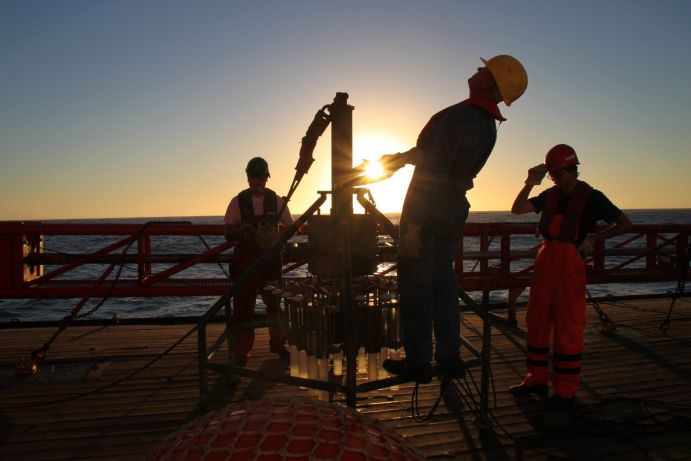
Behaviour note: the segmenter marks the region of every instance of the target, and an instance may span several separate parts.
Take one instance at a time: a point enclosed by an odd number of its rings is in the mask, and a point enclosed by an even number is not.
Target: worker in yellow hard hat
[[[441,372],[452,377],[463,377],[464,367],[460,355],[460,310],[457,281],[453,268],[453,263],[458,253],[458,245],[469,210],[466,192],[473,187],[473,180],[483,167],[495,145],[497,129],[496,123],[505,121],[497,105],[503,101],[508,107],[526,91],[528,81],[527,74],[522,64],[510,55],[499,55],[489,59],[481,59],[484,64],[468,80],[469,98],[434,114],[419,135],[416,146],[407,152],[383,156],[380,160],[388,176],[406,164],[415,164],[415,170],[406,195],[401,217],[398,272],[404,343],[406,358],[402,360],[386,360],[383,367],[392,374],[400,375],[422,382],[429,382],[433,373],[431,362],[434,357]],[[433,352],[433,331],[436,338],[436,351]]]

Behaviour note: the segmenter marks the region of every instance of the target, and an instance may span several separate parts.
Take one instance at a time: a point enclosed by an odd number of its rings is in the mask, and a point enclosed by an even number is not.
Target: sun
[[[371,178],[377,178],[383,176],[383,168],[376,160],[383,155],[406,151],[411,147],[393,136],[379,133],[367,133],[354,136],[353,143],[353,165],[360,165],[365,159],[369,161],[365,174]],[[401,210],[413,169],[411,166],[406,166],[394,174],[392,177],[367,186],[379,210],[386,213],[400,212]],[[362,210],[357,204],[355,210]]]
[[[377,179],[384,176],[384,169],[380,162],[376,161],[370,161],[367,165],[365,169],[365,175],[372,179]]]

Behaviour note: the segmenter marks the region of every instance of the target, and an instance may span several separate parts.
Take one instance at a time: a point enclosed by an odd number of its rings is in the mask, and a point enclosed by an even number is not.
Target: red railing
[[[631,283],[676,280],[680,272],[680,264],[685,264],[691,230],[691,225],[634,225],[632,232],[606,242],[600,242],[596,245],[593,256],[586,260],[588,271],[588,283],[594,284],[609,283]],[[456,272],[462,286],[468,290],[494,290],[528,286],[533,268],[531,262],[542,239],[534,238],[534,249],[512,250],[512,237],[535,235],[535,224],[519,224],[467,223],[463,243],[456,265]],[[478,270],[469,271],[460,262],[474,259],[479,266]],[[477,250],[468,249],[468,238],[477,238]]]
[[[35,222],[1,222],[0,227],[0,298],[76,298],[86,295],[120,297],[187,296],[222,295],[232,282],[219,271],[217,277],[190,277],[180,273],[199,264],[223,264],[230,261],[232,244],[221,239],[223,225],[154,222],[143,224],[51,224]],[[539,239],[528,240],[535,231],[534,224],[486,223],[467,223],[456,266],[461,287],[468,291],[491,291],[509,288],[513,301],[529,283],[532,275],[532,262]],[[599,244],[589,261],[589,283],[632,283],[677,280],[688,250],[691,225],[636,225],[632,232],[610,242]],[[214,237],[219,243],[194,253],[155,253],[153,242],[168,236]],[[51,253],[43,246],[46,239],[60,236],[85,236],[104,237],[97,249],[84,253]],[[90,271],[95,275],[82,278],[73,275],[77,269],[92,264],[114,265],[120,269],[106,281],[100,271]],[[287,248],[287,267],[294,269],[299,266],[306,254],[305,243],[294,243]],[[394,248],[390,245],[380,247],[382,258],[395,259]],[[136,276],[132,277],[131,272],[121,273],[123,265],[136,265]],[[168,266],[158,272],[153,271],[154,263]],[[515,239],[525,240],[517,245]]]

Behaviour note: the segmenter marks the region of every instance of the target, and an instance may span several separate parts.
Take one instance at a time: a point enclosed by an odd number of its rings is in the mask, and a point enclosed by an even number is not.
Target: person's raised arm
[[[527,178],[523,187],[519,192],[513,203],[511,211],[514,214],[524,214],[530,212],[536,212],[531,202],[528,200],[530,192],[535,185],[539,185],[547,172],[547,168],[543,163],[529,169]]]

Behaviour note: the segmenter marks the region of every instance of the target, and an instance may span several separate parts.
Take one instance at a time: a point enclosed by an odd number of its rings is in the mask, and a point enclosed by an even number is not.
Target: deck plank
[[[495,422],[488,431],[478,424],[470,398],[478,399],[478,390],[460,394],[450,388],[443,396],[435,415],[425,423],[414,420],[409,407],[413,384],[358,394],[358,411],[377,418],[404,436],[407,442],[430,459],[492,460],[503,459],[638,459],[691,460],[691,426],[682,426],[678,432],[650,425],[633,439],[625,430],[617,435],[577,417],[588,414],[589,406],[619,398],[624,414],[643,401],[655,412],[674,412],[691,420],[691,299],[677,299],[668,336],[661,335],[658,329],[669,308],[670,299],[602,302],[601,306],[619,326],[618,336],[604,336],[597,331],[597,315],[589,307],[581,391],[576,412],[546,413],[537,397],[517,401],[505,389],[519,381],[524,371],[525,313],[519,309],[518,327],[496,325],[492,334],[492,372],[495,391],[490,401]],[[0,335],[0,460],[141,460],[169,434],[198,415],[196,333],[189,336],[179,347],[140,373],[116,385],[77,399],[73,398],[102,388],[142,368],[190,330],[192,325],[115,325],[107,326],[69,326],[52,345],[38,375],[27,377],[14,376],[14,362],[44,344],[54,334],[54,328],[6,328]],[[214,409],[231,402],[249,399],[309,396],[311,391],[283,384],[244,379],[233,383],[211,372],[209,405]],[[250,368],[279,371],[285,367],[268,352],[268,331],[258,330]],[[439,387],[437,382],[419,387],[419,409],[424,415],[438,397]],[[466,338],[479,345],[482,327],[478,317],[466,313],[462,330]],[[216,324],[209,326],[209,344],[221,333],[223,325]],[[468,371],[479,386],[479,367]],[[225,355],[222,351],[215,359],[222,363]]]

